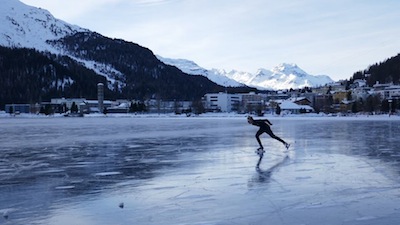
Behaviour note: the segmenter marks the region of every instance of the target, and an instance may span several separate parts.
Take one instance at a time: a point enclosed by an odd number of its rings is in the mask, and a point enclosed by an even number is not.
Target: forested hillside
[[[360,71],[356,72],[350,80],[351,84],[355,79],[366,79],[369,86],[375,85],[377,81],[380,83],[389,83],[393,82],[395,84],[400,84],[400,54],[398,54],[398,55],[388,59],[380,63],[377,63],[371,66],[367,69],[363,71]]]
[[[97,74],[93,71],[88,69],[70,58],[65,56],[58,56],[47,53],[45,54],[32,49],[18,48],[8,48],[0,46],[0,107],[2,108],[7,103],[35,103],[43,101],[48,101],[52,98],[63,97],[74,97],[97,98],[97,83],[101,82],[106,84],[106,78]],[[117,97],[111,92],[107,89],[104,94],[109,97]]]
[[[222,91],[237,92],[245,92],[255,90],[247,87],[235,88],[225,88],[212,82],[205,77],[186,74],[174,66],[166,65],[158,60],[150,50],[133,43],[117,39],[111,39],[92,32],[83,32],[50,43],[60,50],[60,55],[37,51],[33,49],[0,47],[0,109],[4,109],[4,104],[15,103],[37,103],[48,101],[52,98],[78,98],[97,99],[97,84],[100,82],[105,84],[105,98],[111,100],[119,98],[143,100],[152,98],[164,100],[199,100],[205,93]],[[85,62],[93,63],[93,67],[101,64],[111,68],[113,73],[101,74],[94,68],[88,67]]]
[[[222,86],[217,85],[206,78],[202,76],[192,76],[184,73],[174,66],[166,65],[157,59],[155,55],[148,49],[140,46],[134,43],[118,39],[111,39],[94,32],[80,32],[52,42],[53,45],[63,50],[68,54],[80,59],[89,60],[109,65],[118,71],[122,73],[122,76],[112,78],[124,83],[119,91],[128,98],[142,99],[147,98],[176,99],[182,99],[191,100],[199,98],[208,92],[224,90]]]

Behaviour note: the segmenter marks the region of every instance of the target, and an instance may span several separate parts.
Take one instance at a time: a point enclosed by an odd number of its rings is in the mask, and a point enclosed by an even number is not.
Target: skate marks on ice
[[[191,186],[189,181],[198,181],[205,177],[201,172],[196,172],[194,168],[215,158],[219,160],[230,154],[219,154],[220,149],[228,149],[227,144],[232,138],[231,133],[225,132],[228,126],[232,126],[230,130],[241,129],[238,125],[230,122],[217,120],[210,123],[195,119],[185,120],[158,119],[138,120],[91,119],[81,120],[53,119],[41,125],[43,121],[29,120],[33,125],[25,126],[25,121],[15,121],[21,124],[16,131],[14,121],[9,122],[7,131],[14,131],[15,135],[0,137],[5,141],[0,152],[0,215],[4,214],[4,218],[0,218],[0,224],[6,219],[12,224],[26,224],[30,222],[40,224],[61,224],[60,220],[68,224],[113,224],[120,218],[121,208],[117,206],[126,199],[126,192],[131,196],[140,195],[144,186],[143,193],[157,181],[156,177],[163,177],[169,174],[179,174],[168,178],[173,179],[178,178],[173,182],[167,180],[161,185],[156,185],[151,195],[143,195],[145,200],[157,199],[160,193],[171,194],[181,193],[177,199],[190,202],[206,200],[213,196],[180,189],[181,185]],[[230,179],[219,176],[205,179],[203,183],[210,181],[223,182]],[[125,224],[135,223],[136,217],[126,216]],[[128,211],[135,204],[128,201],[124,205],[124,211]],[[21,142],[19,136],[32,136],[32,140]],[[81,216],[83,211],[90,215]],[[39,132],[47,128],[48,132]],[[33,128],[35,135],[30,135]]]
[[[126,187],[128,192],[133,187],[145,184],[147,180],[175,170],[189,163],[193,167],[202,159],[185,160],[196,151],[202,151],[199,147],[193,146],[193,143],[198,143],[206,138],[198,138],[194,137],[186,138],[153,138],[143,139],[139,141],[134,139],[121,142],[91,142],[61,146],[49,146],[44,148],[4,149],[0,154],[0,174],[0,187],[3,192],[12,194],[0,194],[0,216],[4,213],[4,220],[10,221],[14,224],[25,224],[27,220],[36,215],[35,220],[45,216],[39,212],[50,211],[64,214],[58,210],[58,203],[52,199],[61,199],[63,203],[68,205],[68,202],[80,201],[87,202],[81,209],[87,211],[93,211],[97,206],[86,208],[91,203],[86,201],[91,198],[102,198],[101,193],[116,190],[123,192]],[[72,217],[81,214],[77,211],[73,212]],[[66,208],[60,204],[60,210]],[[107,202],[101,202],[107,205],[111,205]],[[46,216],[51,215],[46,212]],[[56,222],[52,224],[60,224]]]
[[[400,224],[399,182],[391,179],[385,173],[399,169],[391,164],[389,168],[376,157],[353,153],[351,146],[358,149],[385,143],[386,147],[393,150],[397,149],[398,144],[391,147],[382,139],[364,145],[361,141],[353,144],[345,139],[351,135],[320,137],[325,132],[304,133],[304,124],[280,122],[285,126],[294,126],[294,132],[286,134],[296,140],[303,140],[292,144],[296,155],[281,164],[283,153],[278,150],[267,151],[261,164],[261,173],[255,171],[254,167],[258,158],[253,149],[243,149],[243,146],[254,146],[254,132],[250,128],[247,136],[241,132],[232,132],[232,129],[243,129],[240,122],[215,120],[208,124],[191,118],[169,124],[162,120],[135,121],[119,127],[129,134],[114,135],[115,127],[106,130],[111,136],[102,137],[102,132],[91,134],[102,138],[95,138],[75,143],[65,140],[58,144],[48,143],[44,146],[37,144],[28,148],[23,145],[24,151],[7,144],[0,155],[0,170],[5,175],[1,178],[0,211],[9,218],[0,218],[0,224],[55,224],[59,225],[74,224],[96,225],[115,224],[216,224],[220,225],[253,224],[306,224],[310,225],[329,224]],[[166,133],[153,132],[154,126],[160,123],[165,127]],[[139,122],[150,125],[147,133],[135,124]],[[196,127],[196,131],[182,131],[183,126]],[[371,128],[365,133],[355,133],[359,139],[366,136]],[[212,124],[210,128],[198,131],[197,127]],[[217,121],[222,124],[216,130],[212,129]],[[10,170],[9,166],[14,164],[16,170]],[[332,129],[331,123],[323,129]],[[135,131],[137,126],[142,132]]]
[[[382,175],[378,169],[363,159],[341,155],[331,154],[314,154],[302,156],[294,159],[281,159],[269,159],[262,164],[264,169],[255,172],[253,165],[239,168],[233,164],[208,164],[193,170],[189,173],[184,171],[168,176],[158,177],[145,187],[140,188],[134,200],[127,198],[128,204],[135,209],[129,212],[135,217],[138,224],[155,224],[160,221],[168,221],[172,224],[264,224],[266,220],[270,224],[309,224],[313,225],[326,224],[377,224],[381,221],[385,224],[396,224],[400,219],[398,213],[400,209],[398,197],[400,195],[399,186],[392,180]],[[242,179],[251,179],[245,184]]]
[[[259,206],[264,208],[263,213],[254,217],[254,223],[267,219],[273,224],[398,224],[400,220],[400,198],[400,187],[398,183],[380,172],[385,168],[381,165],[373,164],[367,159],[335,154],[324,154],[320,153],[296,158],[295,162],[284,166],[273,167],[272,173],[266,170],[251,179],[250,190],[259,196],[259,201],[266,201]]]
[[[208,161],[202,161],[202,167],[193,167],[188,165],[170,173],[148,179],[135,186],[124,185],[117,188],[111,194],[103,194],[101,198],[95,198],[89,201],[75,201],[70,205],[52,206],[49,217],[41,224],[71,224],[72,218],[75,224],[164,224],[166,220],[170,224],[216,224],[220,225],[239,224],[269,224],[331,224],[335,225],[344,224],[398,224],[399,200],[400,193],[398,185],[380,173],[380,168],[363,159],[341,155],[320,153],[311,155],[302,155],[296,158],[286,159],[270,154],[270,158],[266,157],[259,172],[254,170],[254,152],[248,153],[252,160],[233,162],[241,159],[243,153],[239,151],[225,151],[220,149],[212,152],[195,155],[191,154],[184,158],[213,159]],[[125,204],[123,209],[117,206],[122,202]],[[244,162],[248,165],[239,165]]]

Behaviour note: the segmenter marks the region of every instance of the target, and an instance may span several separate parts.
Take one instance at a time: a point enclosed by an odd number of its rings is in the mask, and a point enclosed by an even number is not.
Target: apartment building
[[[231,112],[235,110],[239,105],[242,100],[242,95],[238,94],[230,94],[221,92],[219,93],[211,93],[205,94],[204,99],[205,97],[205,106],[206,110],[210,111],[219,112]]]

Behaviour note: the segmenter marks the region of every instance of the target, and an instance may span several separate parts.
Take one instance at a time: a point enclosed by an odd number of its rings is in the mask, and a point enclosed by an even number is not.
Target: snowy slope
[[[67,35],[82,31],[89,31],[87,30],[64,22],[55,18],[46,10],[29,6],[17,0],[2,0],[0,8],[0,45],[8,47],[22,47],[33,48],[44,51],[54,52],[56,50],[46,43],[47,40],[53,40],[61,38]]]
[[[308,87],[315,87],[324,85],[333,81],[329,76],[323,75],[311,75],[307,73],[300,68],[295,64],[288,64],[284,63],[277,66],[270,70],[263,69],[259,69],[255,75],[247,84],[254,87],[265,89],[288,89],[292,88],[294,89]]]
[[[314,76],[307,73],[294,64],[288,64],[284,63],[277,66],[270,70],[260,68],[255,74],[233,70],[227,72],[224,70],[213,69],[209,70],[202,68],[192,61],[183,59],[170,59],[157,56],[163,63],[175,66],[184,72],[189,74],[206,76],[215,83],[225,86],[230,86],[234,87],[246,85],[260,89],[270,89],[274,90],[287,89],[291,88],[295,89],[307,87],[315,87],[324,85],[333,81],[329,76],[323,75]]]
[[[199,66],[194,62],[189,60],[183,59],[175,59],[165,58],[157,55],[157,58],[161,61],[166,64],[171,65],[176,67],[182,71],[188,74],[195,75],[201,75],[206,77],[213,82],[226,87],[237,87],[244,86],[244,84],[236,81],[235,80],[223,75],[225,72],[214,69],[212,70],[207,70]]]
[[[188,74],[195,75],[201,75],[206,76],[206,75],[208,71],[205,69],[199,66],[194,62],[189,60],[183,59],[175,59],[165,58],[161,56],[157,55],[155,56],[162,62],[168,65],[171,65],[176,67],[182,71]]]
[[[68,55],[75,60],[83,64],[88,68],[94,70],[97,74],[105,76],[109,82],[108,87],[113,90],[117,81],[118,87],[122,86],[121,82],[115,80],[115,74],[121,77],[122,73],[118,71],[106,64],[78,58],[63,50],[63,48],[59,46],[54,46],[48,43],[49,40],[57,40],[66,36],[74,34],[78,32],[90,32],[90,30],[82,28],[78,26],[67,23],[52,16],[52,14],[46,10],[26,5],[18,0],[2,0],[0,7],[0,45],[6,47],[29,48],[33,48],[39,51],[47,51],[56,54]]]

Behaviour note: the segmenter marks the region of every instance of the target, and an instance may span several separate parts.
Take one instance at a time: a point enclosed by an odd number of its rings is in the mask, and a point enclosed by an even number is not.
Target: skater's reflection
[[[249,182],[249,185],[247,186],[251,187],[257,184],[258,183],[268,183],[271,181],[271,177],[273,173],[289,159],[289,158],[290,157],[286,156],[279,161],[271,167],[268,169],[263,169],[259,167],[256,167],[257,174],[252,177]]]

